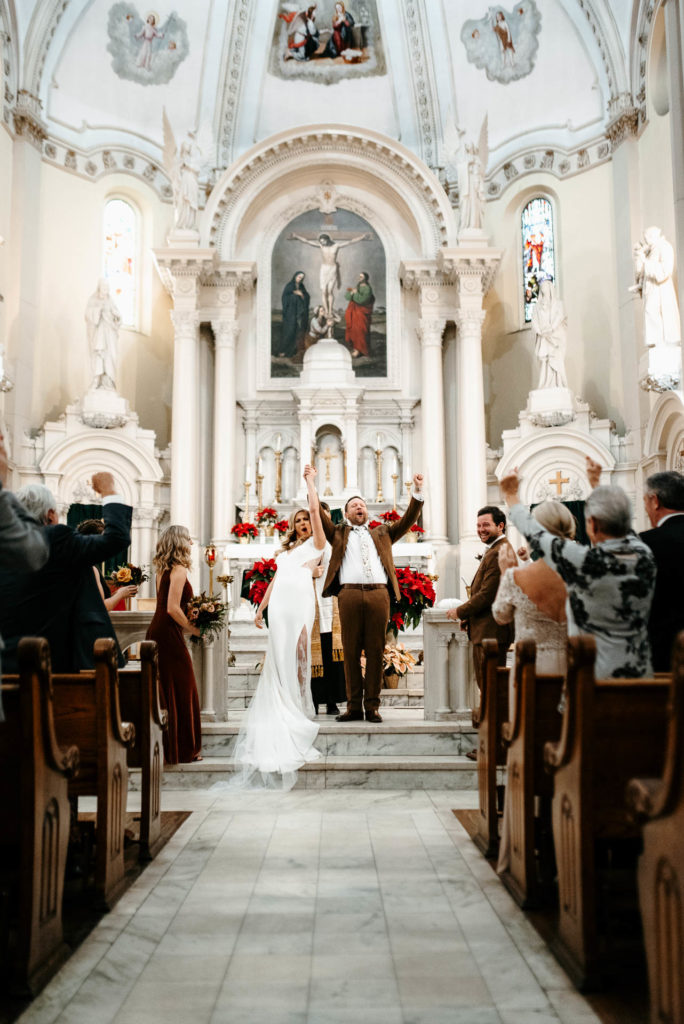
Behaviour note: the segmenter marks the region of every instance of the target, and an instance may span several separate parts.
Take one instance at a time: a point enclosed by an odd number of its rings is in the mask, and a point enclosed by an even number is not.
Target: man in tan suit
[[[413,476],[414,494],[403,517],[395,523],[378,525],[371,532],[368,528],[368,511],[364,500],[359,496],[350,497],[344,508],[346,522],[335,525],[328,514],[321,508],[323,529],[332,549],[323,591],[323,597],[338,596],[347,696],[347,712],[337,717],[338,721],[362,720],[364,705],[366,721],[377,723],[383,721],[378,712],[383,673],[382,660],[389,614],[389,587],[399,601],[400,595],[392,554],[392,544],[405,534],[418,519],[422,508],[422,475]],[[366,658],[365,680],[361,673],[360,657],[363,650]],[[308,465],[304,473],[305,479],[312,471]]]
[[[485,506],[478,511],[477,522],[478,537],[487,547],[471,585],[469,599],[463,604],[446,612],[447,617],[455,621],[460,620],[462,628],[466,629],[473,647],[474,666],[478,688],[482,688],[483,656],[482,640],[489,638],[497,640],[499,645],[499,665],[505,665],[507,651],[513,637],[513,624],[499,625],[493,617],[491,608],[497,593],[501,575],[498,558],[501,544],[511,547],[505,536],[506,524],[505,514],[496,506]]]

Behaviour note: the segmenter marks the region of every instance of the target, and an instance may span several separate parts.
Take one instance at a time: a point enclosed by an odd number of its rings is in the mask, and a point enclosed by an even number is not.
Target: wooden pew
[[[60,747],[56,738],[53,717],[53,692],[50,675],[49,647],[45,639],[27,638],[21,640],[18,649],[19,677],[9,677],[15,682],[2,682],[2,696],[6,720],[0,724],[0,888],[6,908],[7,933],[0,937],[0,961],[8,966],[12,988],[35,995],[71,953],[63,939],[62,904],[70,820],[68,782],[78,770],[79,752],[75,746]],[[9,924],[16,917],[16,940],[8,963]]]
[[[513,688],[513,712],[511,721],[504,723],[502,729],[503,739],[508,748],[506,789],[504,817],[508,831],[508,867],[500,872],[500,877],[515,900],[523,908],[539,907],[548,901],[554,874],[553,842],[551,832],[551,800],[553,793],[553,781],[544,767],[544,746],[546,741],[557,741],[560,735],[562,718],[558,710],[564,678],[560,675],[538,675],[535,670],[536,644],[531,639],[516,643]]]
[[[555,779],[552,812],[554,842],[558,876],[559,912],[558,931],[550,947],[579,989],[596,988],[601,982],[602,945],[598,925],[600,882],[596,851],[639,837],[639,831],[629,813],[625,798],[625,787],[634,774],[658,775],[662,770],[666,731],[668,687],[665,679],[594,679],[595,641],[591,636],[570,637],[568,648],[567,700],[559,743],[546,743],[543,756]]]
[[[95,885],[99,900],[110,910],[124,889],[124,836],[128,780],[127,753],[135,738],[134,724],[121,719],[115,643],[111,638],[96,640],[94,647],[95,670],[72,675],[53,674],[56,731],[61,744],[75,744],[80,750],[80,774],[69,783],[69,797],[97,796]]]
[[[135,725],[136,745],[128,746],[127,767],[141,769],[141,797],[140,860],[149,860],[155,856],[161,844],[161,787],[163,768],[162,734],[168,723],[168,712],[161,708],[159,701],[157,647],[154,641],[142,641],[140,649],[140,669],[125,669],[119,673],[120,704],[122,717]]]
[[[631,780],[627,792],[627,800],[638,820],[643,823],[643,849],[638,868],[639,896],[648,966],[651,1012],[651,1024],[680,1024],[684,1021],[684,632],[679,634],[674,647],[667,736],[664,769],[661,778],[639,778]]]
[[[477,762],[479,805],[477,829],[472,839],[485,857],[493,858],[497,856],[499,843],[496,771],[498,766],[504,766],[506,755],[501,734],[501,726],[508,716],[508,689],[509,669],[498,665],[499,649],[497,641],[488,639],[483,642],[484,655],[483,680],[479,707],[473,710],[472,723],[478,730],[478,758]]]

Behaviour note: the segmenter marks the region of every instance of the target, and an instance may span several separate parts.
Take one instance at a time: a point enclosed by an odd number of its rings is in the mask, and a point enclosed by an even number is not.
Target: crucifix
[[[338,253],[340,249],[373,238],[369,233],[356,234],[330,228],[330,231],[297,233],[292,231],[287,237],[287,241],[296,241],[318,249],[320,253],[320,280],[321,304],[328,323],[327,338],[333,338],[333,325],[341,319],[334,307],[335,292],[339,286],[340,272]]]
[[[337,458],[337,454],[331,452],[329,447],[326,448],[322,454],[322,457],[325,461],[325,480],[326,486],[324,492],[324,497],[332,496],[333,492],[330,486],[330,461]]]
[[[561,498],[563,491],[563,485],[570,482],[569,478],[564,478],[561,471],[559,469],[554,477],[547,481],[550,484],[555,485],[557,497]]]

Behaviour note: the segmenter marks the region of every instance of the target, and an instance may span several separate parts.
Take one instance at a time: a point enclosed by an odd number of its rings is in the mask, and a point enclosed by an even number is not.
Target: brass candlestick
[[[224,605],[229,606],[229,599],[228,588],[229,584],[233,582],[233,575],[219,575],[217,578],[217,582],[221,585],[223,593],[222,593]]]
[[[328,446],[323,453],[322,456],[325,461],[325,480],[326,486],[324,492],[324,497],[332,496],[333,492],[330,486],[330,461],[337,456],[331,452]]]
[[[277,504],[281,502],[282,481],[282,450],[276,448],[274,452],[275,460],[275,467],[276,471],[275,478],[275,503]]]
[[[258,509],[263,508],[263,481],[264,477],[263,474],[257,473],[256,480],[257,501],[257,505]]]
[[[411,496],[411,492],[413,484],[413,480],[409,480],[405,481],[405,485],[406,491],[409,499],[410,501]]]
[[[376,462],[377,487],[376,502],[384,502],[382,487],[382,449],[378,448],[375,450]]]
[[[248,523],[249,519],[249,491],[251,487],[251,482],[247,480],[243,484],[245,491],[245,506],[243,514],[243,521]]]
[[[397,483],[399,478],[398,473],[392,473],[393,489],[393,510],[396,510],[397,502]]]
[[[209,595],[213,595],[213,571],[216,560],[216,548],[212,545],[208,545],[205,549],[205,561],[209,568]]]

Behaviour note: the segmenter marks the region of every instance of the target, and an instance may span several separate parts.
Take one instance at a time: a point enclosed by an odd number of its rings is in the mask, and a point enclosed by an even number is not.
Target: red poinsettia
[[[259,525],[266,525],[275,524],[277,520],[277,511],[270,507],[265,507],[257,511],[256,518],[256,523]]]
[[[379,520],[370,520],[368,524],[369,531],[370,530],[371,530],[382,524]]]
[[[409,625],[416,627],[420,621],[424,609],[433,606],[436,597],[433,582],[435,577],[411,569],[407,568],[397,568],[396,572],[401,596],[399,603],[391,594],[390,609],[390,618],[393,628],[397,631],[405,628]]]
[[[381,513],[381,518],[384,523],[390,523],[398,521],[401,517],[396,510],[393,509],[388,511]]]
[[[258,536],[258,531],[256,527],[253,523],[246,522],[242,522],[234,525],[231,529],[231,533],[240,538],[245,536],[256,537]]]
[[[286,533],[289,527],[289,523],[287,519],[283,519],[274,523],[274,530],[281,534]]]
[[[410,532],[418,534],[425,534],[425,530],[417,524],[414,524],[414,525],[410,527]]]
[[[277,567],[275,559],[263,559],[255,561],[251,570],[246,571],[243,576],[242,596],[246,596],[252,604],[258,607],[262,601],[269,584],[275,574]]]

